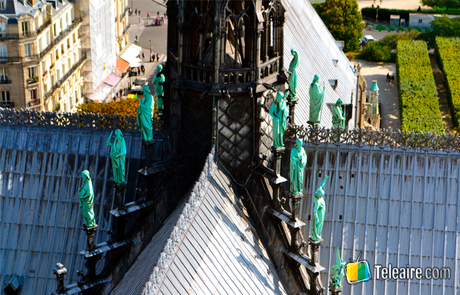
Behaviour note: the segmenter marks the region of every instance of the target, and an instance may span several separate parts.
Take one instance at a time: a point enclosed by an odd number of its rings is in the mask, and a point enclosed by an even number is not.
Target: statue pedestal
[[[343,291],[343,287],[335,287],[331,285],[329,288],[329,291],[330,289],[332,295],[338,295]]]
[[[273,169],[275,173],[275,174],[278,178],[280,176],[281,168],[281,162],[283,155],[285,151],[285,147],[278,147],[280,148],[271,147],[271,150],[274,155],[274,160]],[[281,185],[274,185],[273,188],[273,200],[274,204],[273,205],[276,209],[281,210],[282,210],[280,194]]]
[[[319,240],[320,241],[315,241],[310,238],[309,238],[308,242],[310,246],[311,254],[311,265],[316,266],[319,262],[319,251],[321,244],[322,246],[323,239]]]
[[[88,227],[84,224],[83,226],[85,231],[87,235],[87,251],[93,251],[95,248],[94,239],[94,235],[98,227],[97,225],[96,225],[92,227]]]
[[[319,240],[320,241],[315,241],[310,238],[308,242],[310,246],[311,255],[311,259],[310,263],[312,266],[319,267],[319,249],[323,241],[323,239]],[[322,284],[321,280],[319,276],[319,272],[312,272],[308,271],[311,278],[311,288],[312,294],[323,294],[324,288]]]
[[[87,281],[93,281],[96,276],[96,264],[97,262],[100,258],[95,257],[93,258],[86,259],[86,263],[85,263],[88,270],[88,272],[84,279]],[[87,252],[90,252],[95,250],[96,248],[94,242],[94,235],[96,231],[98,226],[96,225],[92,227],[87,228],[85,224],[84,226],[84,230],[86,231],[87,237]]]
[[[127,186],[127,184],[125,183],[114,183],[114,185],[116,192],[116,198],[114,203],[115,207],[122,207],[123,205],[123,198],[124,192]]]
[[[151,140],[153,141],[142,141],[145,151],[145,169],[147,169],[151,166],[152,162],[152,152],[155,142],[155,140]]]
[[[293,222],[296,222],[298,218],[300,210],[300,203],[303,196],[303,193],[295,194],[291,192],[290,191],[289,197],[290,195],[291,207],[291,217],[290,217]]]
[[[293,125],[295,125],[295,105],[296,105],[298,101],[297,97],[296,99],[289,99],[288,97],[287,102],[288,107],[289,105],[289,115],[288,119],[290,124]]]
[[[271,151],[274,155],[274,165],[273,169],[275,173],[277,176],[280,175],[281,167],[281,160],[286,149],[284,148],[286,147],[280,147],[276,148],[272,146],[271,149]]]

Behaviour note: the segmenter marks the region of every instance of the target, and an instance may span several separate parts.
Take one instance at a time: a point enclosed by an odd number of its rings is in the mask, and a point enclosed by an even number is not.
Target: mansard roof
[[[78,188],[81,184],[81,171],[86,169],[90,171],[95,194],[94,206],[98,229],[95,239],[97,243],[109,240],[108,231],[111,227],[110,211],[113,205],[113,195],[113,184],[110,178],[112,174],[109,153],[106,142],[111,130],[69,128],[65,127],[12,125],[8,124],[1,113],[2,121],[0,131],[0,238],[0,282],[5,283],[15,274],[23,279],[22,294],[49,294],[56,290],[56,279],[52,271],[57,262],[63,263],[68,271],[64,283],[67,285],[81,281],[76,272],[80,270],[85,271],[83,255],[78,254],[86,248],[86,236],[83,230],[82,214],[79,208]],[[138,133],[124,132],[127,149],[127,170],[128,182],[136,183],[138,176],[137,170],[140,166],[141,148],[141,139]],[[135,195],[135,185],[131,185],[132,190],[127,195]],[[23,116],[22,121],[29,121]]]
[[[296,107],[295,115],[295,123],[299,125],[306,125],[309,118],[309,87],[315,74],[320,75],[320,85],[324,80],[326,88],[323,111],[321,121],[321,125],[332,129],[332,109],[329,107],[336,102],[338,98],[342,98],[345,104],[353,103],[356,107],[356,93],[357,77],[354,73],[353,67],[343,52],[337,45],[335,40],[314,9],[308,1],[294,0],[283,0],[283,5],[286,11],[285,15],[284,38],[284,67],[287,69],[292,58],[291,49],[296,49],[300,58],[300,63],[297,72],[298,77],[297,88],[297,94],[299,101]],[[331,86],[328,80],[337,80],[337,88],[335,89]],[[350,126],[355,126],[356,115],[354,113]]]
[[[111,295],[150,294],[287,294],[266,251],[254,228],[239,206],[235,192],[232,188],[234,184],[227,175],[209,159],[199,180],[192,192],[166,221],[161,229],[152,239],[123,279],[113,291]]]

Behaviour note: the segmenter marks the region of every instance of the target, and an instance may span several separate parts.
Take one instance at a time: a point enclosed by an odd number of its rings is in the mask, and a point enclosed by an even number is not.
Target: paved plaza
[[[367,83],[367,91],[369,91],[373,79],[378,81],[381,122],[381,129],[390,129],[397,130],[401,129],[400,115],[396,75],[394,83],[391,84],[386,82],[386,77],[387,73],[396,74],[395,64],[394,63],[372,62],[356,59],[358,60],[352,60],[352,64],[360,63],[362,67],[361,72]]]

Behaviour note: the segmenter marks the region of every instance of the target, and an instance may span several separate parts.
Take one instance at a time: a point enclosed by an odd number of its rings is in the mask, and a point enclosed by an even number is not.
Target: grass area
[[[351,55],[352,57],[352,59],[362,59],[362,52],[358,51],[357,52],[351,51],[347,52],[345,54],[347,57]]]

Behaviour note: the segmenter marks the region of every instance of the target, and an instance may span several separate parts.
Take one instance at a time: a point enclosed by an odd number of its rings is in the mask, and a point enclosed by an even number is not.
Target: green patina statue
[[[333,104],[332,111],[333,115],[332,119],[333,127],[336,128],[340,128],[345,129],[345,118],[342,112],[342,104],[343,102],[341,98],[340,97],[334,105]]]
[[[96,226],[96,223],[94,215],[93,204],[94,200],[94,196],[91,178],[88,170],[82,171],[83,182],[84,182],[83,186],[78,189],[80,198],[80,208],[82,212],[83,217],[85,226],[89,228],[90,227]]]
[[[126,144],[121,130],[117,129],[115,132],[115,139],[113,143],[110,142],[112,136],[112,132],[107,141],[107,146],[111,146],[110,153],[111,160],[112,164],[113,174],[113,181],[117,184],[122,184],[126,182],[125,173],[125,164],[126,148]]]
[[[289,95],[289,99],[296,99],[297,97],[296,91],[297,85],[297,69],[299,65],[299,57],[297,52],[295,49],[291,49],[291,53],[293,57],[289,66],[289,71],[291,74],[289,78],[289,88],[290,92]]]
[[[273,143],[273,147],[277,148],[284,147],[283,138],[284,133],[286,129],[286,122],[288,114],[288,109],[286,103],[285,96],[283,92],[277,92],[277,96],[275,100],[272,104],[269,113],[272,117],[272,125]]]
[[[157,68],[157,73],[154,77],[152,81],[153,84],[155,88],[155,92],[157,108],[157,112],[158,114],[162,114],[164,107],[163,102],[164,94],[164,90],[163,83],[165,82],[165,78],[164,74],[161,73],[163,69],[163,65],[158,65]]]
[[[325,178],[320,185],[315,193],[314,206],[314,216],[312,224],[312,228],[310,236],[310,239],[314,241],[318,241],[322,239],[321,236],[321,232],[323,227],[325,215],[326,207],[324,197],[324,187],[325,183],[329,176],[325,176]]]
[[[154,102],[153,102],[151,93],[147,84],[142,87],[143,93],[143,97],[140,101],[139,106],[137,110],[137,123],[139,126],[141,131],[142,137],[144,141],[148,142],[153,140],[152,127],[152,119],[154,107]]]
[[[336,265],[332,266],[331,271],[332,273],[330,279],[330,285],[336,288],[340,288],[341,286],[341,281],[344,275],[344,267],[345,269],[346,262],[341,259],[340,254],[339,248],[337,248],[336,257]]]
[[[321,90],[321,88],[319,84],[319,79],[320,79],[319,75],[315,75],[313,80],[310,86],[309,92],[310,98],[310,103],[309,122],[312,123],[320,123],[323,105],[324,101],[325,83],[323,81],[323,90]]]
[[[303,182],[304,170],[307,161],[307,157],[304,149],[302,146],[303,143],[301,139],[297,139],[295,147],[291,150],[290,163],[290,192],[293,194],[302,194],[302,186]]]

